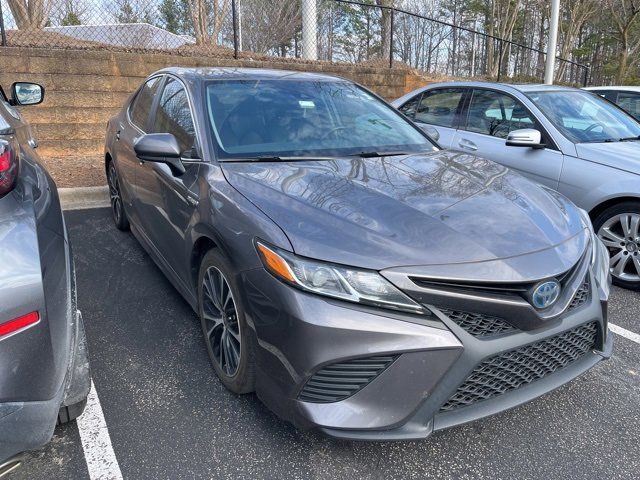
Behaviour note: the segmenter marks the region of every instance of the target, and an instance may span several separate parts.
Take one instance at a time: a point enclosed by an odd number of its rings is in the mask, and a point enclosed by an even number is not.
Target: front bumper
[[[528,331],[519,330],[487,339],[475,338],[437,310],[432,317],[393,313],[331,300],[302,292],[281,283],[261,268],[242,273],[240,280],[247,319],[257,338],[257,393],[264,403],[281,417],[302,429],[317,428],[329,435],[347,439],[386,440],[425,438],[433,432],[500,412],[531,400],[568,382],[611,354],[612,341],[606,327],[606,302],[601,301],[594,287],[588,302],[566,314],[548,321],[544,326]],[[597,327],[593,346],[569,364],[542,378],[492,398],[444,412],[442,407],[480,363],[489,358],[560,335],[593,322]],[[300,400],[300,393],[316,373],[337,363],[346,370],[353,359],[379,358],[390,355],[394,361],[352,395],[342,400],[322,403]]]

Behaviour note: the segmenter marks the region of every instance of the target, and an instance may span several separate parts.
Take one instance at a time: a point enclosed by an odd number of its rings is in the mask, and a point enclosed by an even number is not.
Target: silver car
[[[589,213],[596,231],[609,250],[611,271],[614,283],[627,288],[640,290],[640,124],[616,106],[592,93],[568,87],[535,85],[512,85],[478,82],[451,82],[435,84],[416,90],[396,100],[393,104],[438,140],[444,148],[473,153],[494,160],[562,193]]]
[[[599,87],[593,87],[585,88],[585,90],[591,91],[601,96],[614,103],[638,120],[640,120],[640,86],[601,86]]]

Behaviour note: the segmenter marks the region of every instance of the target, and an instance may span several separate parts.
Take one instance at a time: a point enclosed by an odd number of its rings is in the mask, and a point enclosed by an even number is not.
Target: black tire
[[[604,240],[603,233],[604,235],[603,227],[615,219],[618,215],[625,214],[629,214],[633,216],[640,216],[640,201],[627,201],[612,206],[599,213],[593,220],[594,229],[600,238]],[[638,236],[632,239],[629,237],[622,239],[629,243],[633,243],[632,248],[625,253],[626,247],[622,248],[622,242],[620,242],[620,246],[614,247],[607,246],[611,257],[622,251],[626,258],[628,256],[631,262],[627,262],[626,271],[633,273],[634,261],[640,261],[640,232],[636,232]],[[635,290],[640,290],[640,272],[637,272],[639,279],[625,279],[621,278],[612,271],[612,279],[614,284],[626,289]],[[625,237],[621,228],[618,230],[614,227],[615,232],[621,237]]]
[[[110,161],[107,170],[107,177],[109,189],[112,215],[115,224],[118,229],[122,231],[127,231],[131,228],[125,211],[122,199],[117,170],[113,161]]]
[[[198,277],[198,310],[206,346],[212,366],[225,387],[236,394],[243,394],[253,392],[255,388],[255,337],[254,333],[247,324],[242,301],[236,281],[235,273],[226,259],[219,250],[215,249],[208,252],[202,259]],[[218,309],[211,300],[211,285],[210,281],[216,273],[220,273],[225,281],[229,288],[231,296],[226,308]],[[220,323],[211,320],[220,311]],[[209,287],[205,287],[205,275],[209,275]],[[226,334],[228,348],[222,348]],[[239,352],[239,359],[235,356],[234,352]],[[225,362],[225,356],[230,360]],[[234,311],[230,312],[232,306]]]
[[[76,419],[83,413],[87,402],[87,398],[75,404],[69,406],[65,406],[61,407],[58,414],[57,425],[60,425],[68,423]]]

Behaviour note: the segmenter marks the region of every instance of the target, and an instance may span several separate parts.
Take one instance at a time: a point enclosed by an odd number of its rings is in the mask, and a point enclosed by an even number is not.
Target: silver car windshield
[[[326,157],[382,153],[406,153],[432,151],[437,149],[416,126],[412,125],[393,109],[353,83],[342,81],[307,81],[278,79],[274,80],[222,80],[209,82],[206,87],[208,117],[219,160],[235,160],[263,158]]]
[[[561,133],[575,143],[594,143],[636,140],[640,139],[640,125],[637,121],[614,105],[602,98],[591,93],[579,91],[540,91],[528,93],[528,96]]]

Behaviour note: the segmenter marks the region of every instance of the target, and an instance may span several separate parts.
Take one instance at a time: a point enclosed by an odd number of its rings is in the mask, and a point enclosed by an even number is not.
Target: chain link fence
[[[157,51],[184,56],[249,57],[278,57],[296,59],[302,57],[302,0],[0,0],[2,25],[0,44],[10,46],[83,49],[110,49],[142,52]],[[516,81],[540,81],[544,75],[545,51],[491,36],[470,25],[455,25],[444,20],[385,5],[407,2],[332,0],[316,0],[316,52],[312,57],[328,62],[414,68],[433,76],[475,78]],[[586,85],[589,71],[587,66],[558,58],[556,77],[562,83]]]

